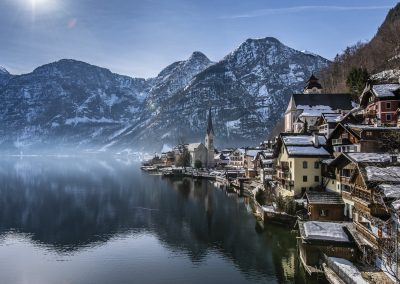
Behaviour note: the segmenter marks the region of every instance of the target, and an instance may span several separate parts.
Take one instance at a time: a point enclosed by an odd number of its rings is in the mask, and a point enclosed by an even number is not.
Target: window
[[[315,182],[319,182],[319,176],[315,176],[314,179]]]
[[[303,167],[304,169],[308,168],[308,162],[307,161],[303,161]]]
[[[292,161],[290,161],[290,168],[292,168]]]
[[[314,163],[314,167],[315,169],[319,169],[319,162],[318,161]]]
[[[390,102],[386,102],[386,109],[390,109],[391,107],[391,103]]]
[[[372,136],[372,132],[371,131],[367,131],[366,134],[368,136]]]
[[[392,119],[392,114],[386,114],[386,121],[391,121]]]
[[[334,183],[333,179],[331,183],[334,184]]]
[[[320,215],[321,217],[325,217],[328,216],[328,210],[324,209],[321,209],[320,211]]]
[[[302,193],[306,192],[306,187],[301,187],[301,189]]]
[[[307,182],[307,176],[303,176],[303,182]]]

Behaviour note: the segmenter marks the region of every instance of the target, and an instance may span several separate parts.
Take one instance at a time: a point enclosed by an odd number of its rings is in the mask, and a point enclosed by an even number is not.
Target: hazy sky
[[[139,77],[148,77],[157,75],[162,68],[175,61],[185,59],[195,50],[203,51],[211,60],[218,61],[248,38],[259,38],[273,35],[288,46],[301,50],[305,49],[331,59],[349,45],[361,40],[368,40],[374,35],[389,9],[395,5],[398,1],[384,0],[338,0],[326,1],[274,0],[104,0],[0,0],[0,64],[15,74],[30,72],[40,65],[64,58],[73,58],[108,68],[114,72]]]

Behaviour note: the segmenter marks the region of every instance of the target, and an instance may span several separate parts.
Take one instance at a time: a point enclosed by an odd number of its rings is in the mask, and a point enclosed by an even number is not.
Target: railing
[[[332,139],[332,145],[341,145],[349,143],[349,142],[348,138],[339,138],[337,139]]]
[[[352,278],[348,275],[326,255],[324,254],[323,256],[324,260],[328,267],[334,271],[345,283],[350,284],[357,284],[357,282]]]

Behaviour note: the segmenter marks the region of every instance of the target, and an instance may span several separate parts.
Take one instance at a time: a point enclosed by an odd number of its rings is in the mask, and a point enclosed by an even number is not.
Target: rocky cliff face
[[[249,39],[219,62],[213,63],[202,53],[194,52],[189,59],[171,64],[155,78],[148,79],[132,78],[115,74],[106,69],[73,60],[63,60],[42,66],[28,74],[16,76],[0,76],[0,97],[2,101],[0,108],[0,145],[4,148],[18,150],[35,147],[64,146],[85,149],[150,149],[159,150],[164,143],[172,144],[182,140],[190,142],[203,138],[206,127],[206,111],[211,105],[217,144],[224,146],[238,144],[254,144],[265,138],[276,122],[282,115],[292,92],[301,90],[304,81],[313,71],[317,71],[328,64],[327,60],[319,56],[294,50],[284,45],[274,38],[255,39]]]

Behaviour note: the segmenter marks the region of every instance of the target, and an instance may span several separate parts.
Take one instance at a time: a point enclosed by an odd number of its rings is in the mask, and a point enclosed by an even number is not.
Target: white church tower
[[[205,139],[205,145],[207,149],[207,167],[209,168],[213,168],[215,164],[214,163],[214,134],[212,122],[211,113],[211,107],[210,107],[208,115],[208,122],[207,131]]]

